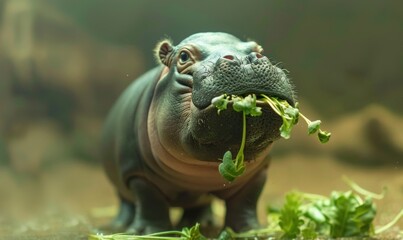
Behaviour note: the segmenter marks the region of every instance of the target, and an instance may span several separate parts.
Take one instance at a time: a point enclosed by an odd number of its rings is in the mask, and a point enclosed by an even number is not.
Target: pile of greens
[[[218,114],[222,111],[226,109],[229,102],[232,102],[233,111],[242,112],[243,116],[242,139],[240,149],[239,149],[235,159],[232,159],[232,154],[230,151],[226,151],[219,166],[219,172],[225,179],[231,182],[235,180],[238,176],[242,175],[245,169],[244,156],[244,150],[246,138],[246,116],[258,117],[262,115],[262,108],[256,106],[257,99],[255,94],[249,95],[245,97],[224,94],[212,99],[212,103],[218,110]],[[331,133],[321,130],[320,127],[321,121],[319,120],[311,121],[299,111],[297,102],[295,107],[291,106],[286,100],[281,100],[274,97],[269,97],[261,93],[261,100],[268,104],[273,110],[277,114],[281,117],[283,122],[280,128],[279,127],[281,137],[286,139],[290,138],[291,131],[294,125],[297,124],[300,116],[304,119],[308,126],[308,134],[313,134],[317,133],[318,138],[321,143],[325,143],[329,141]]]
[[[301,237],[308,239],[314,239],[319,235],[324,236],[328,236],[332,238],[349,237],[366,237],[374,234],[373,220],[376,214],[376,210],[371,198],[363,199],[350,191],[346,192],[333,192],[329,198],[321,196],[315,196],[294,192],[286,195],[286,202],[280,212],[279,225],[282,231],[282,238],[291,239]]]
[[[305,193],[294,191],[286,194],[284,204],[280,209],[268,208],[267,214],[269,225],[264,228],[241,233],[236,233],[228,228],[223,231],[218,238],[221,240],[244,239],[329,239],[352,237],[356,239],[361,239],[375,236],[389,229],[403,217],[403,208],[400,212],[392,221],[384,226],[375,229],[373,222],[376,214],[376,207],[372,199],[383,199],[385,191],[380,194],[372,193],[360,187],[352,181],[345,179],[350,186],[352,190],[344,192],[333,191],[329,197],[313,194]],[[118,234],[106,235],[98,234],[89,236],[89,240],[143,240],[147,239],[174,240],[203,240],[208,239],[200,233],[200,225],[198,224],[190,228],[183,228],[182,231],[172,231],[162,232],[146,235],[140,235]]]
[[[272,237],[275,239],[312,239],[321,238],[330,239],[352,237],[356,239],[362,239],[368,237],[372,237],[387,230],[399,221],[403,216],[403,208],[400,212],[392,221],[384,226],[375,229],[373,222],[376,214],[376,207],[372,199],[383,199],[385,191],[381,194],[376,194],[363,189],[346,177],[346,181],[353,190],[345,192],[333,191],[329,197],[313,194],[298,192],[297,191],[289,192],[285,197],[285,203],[281,209],[268,208],[268,219],[271,223],[265,229],[255,230],[243,233],[235,233],[229,229],[222,233],[222,240],[229,239],[235,239],[257,237]]]

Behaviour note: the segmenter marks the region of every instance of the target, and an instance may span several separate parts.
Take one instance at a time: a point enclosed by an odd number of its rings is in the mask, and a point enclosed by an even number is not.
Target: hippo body
[[[189,37],[176,46],[167,40],[160,42],[155,51],[161,65],[147,72],[128,87],[115,104],[106,121],[102,139],[102,161],[107,174],[117,191],[120,201],[120,211],[110,226],[114,231],[126,231],[140,234],[166,230],[172,228],[169,216],[169,207],[181,207],[185,209],[180,225],[188,225],[197,222],[208,224],[212,222],[210,204],[213,195],[224,200],[227,208],[225,225],[238,232],[259,227],[256,211],[256,204],[266,179],[266,171],[268,164],[268,154],[272,142],[279,138],[278,129],[282,121],[269,107],[263,106],[263,117],[247,119],[247,138],[245,150],[246,169],[244,174],[230,184],[218,173],[218,166],[224,152],[229,149],[235,154],[240,145],[242,120],[242,114],[228,110],[217,114],[217,110],[211,105],[212,98],[225,93],[242,95],[253,93],[261,93],[282,98],[294,105],[294,96],[291,84],[282,70],[271,64],[267,58],[261,55],[262,48],[254,42],[243,42],[231,35],[223,33],[199,33]]]

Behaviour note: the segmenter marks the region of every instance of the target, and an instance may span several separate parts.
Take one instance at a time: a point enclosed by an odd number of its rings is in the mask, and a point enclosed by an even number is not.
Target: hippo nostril
[[[265,56],[262,55],[262,54],[254,52],[250,53],[246,58],[250,63],[257,63],[257,60],[260,59],[264,58]]]
[[[226,55],[222,57],[226,59],[229,60],[234,60],[234,56],[232,55]]]

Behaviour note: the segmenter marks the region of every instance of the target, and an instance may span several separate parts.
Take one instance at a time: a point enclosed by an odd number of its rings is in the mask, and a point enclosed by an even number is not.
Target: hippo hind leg
[[[147,234],[164,231],[172,229],[172,225],[170,220],[169,211],[169,206],[166,199],[158,189],[154,185],[143,179],[139,178],[134,178],[129,181],[129,187],[135,197],[136,201],[135,206],[134,217],[131,224],[128,228],[126,232],[130,234]]]

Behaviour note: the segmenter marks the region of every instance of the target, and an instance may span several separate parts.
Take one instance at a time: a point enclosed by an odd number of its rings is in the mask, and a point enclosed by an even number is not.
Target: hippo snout
[[[231,54],[226,54],[216,60],[213,66],[211,66],[211,59],[204,64],[202,63],[194,70],[193,81],[194,85],[192,99],[194,105],[199,109],[203,109],[209,106],[213,98],[222,94],[246,95],[251,93],[258,94],[264,94],[285,99],[293,105],[295,100],[294,99],[293,88],[284,70],[272,64],[268,58],[259,53],[253,52],[249,54],[242,56]]]
[[[269,61],[269,59],[261,54],[259,53],[253,52],[241,58],[240,58],[236,56],[229,54],[219,58],[216,63],[215,66],[216,68],[220,68],[224,67],[225,69],[225,64],[236,64],[234,65],[248,64],[256,62],[256,64],[259,59],[263,58],[268,61]]]

